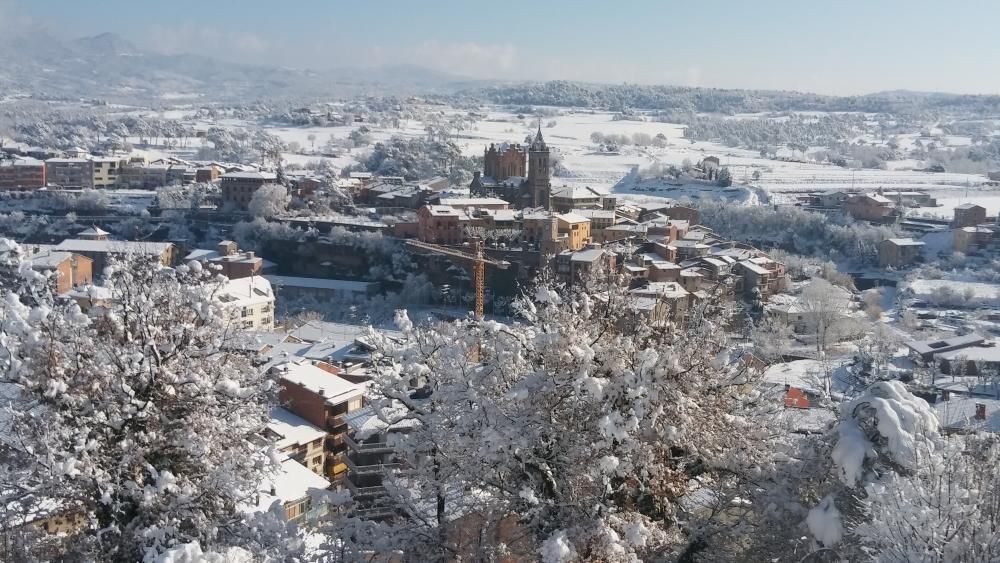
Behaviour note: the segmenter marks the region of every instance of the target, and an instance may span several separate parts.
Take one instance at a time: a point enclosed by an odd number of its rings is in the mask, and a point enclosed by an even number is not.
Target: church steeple
[[[537,132],[535,137],[530,146],[530,151],[547,151],[547,147],[542,136],[541,127],[541,121],[539,120]]]

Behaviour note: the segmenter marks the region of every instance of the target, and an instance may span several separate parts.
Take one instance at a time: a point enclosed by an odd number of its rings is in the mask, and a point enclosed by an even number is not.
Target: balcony
[[[354,499],[376,497],[380,497],[386,495],[386,490],[384,486],[375,486],[359,487],[354,484],[349,477],[343,480],[343,481]]]
[[[344,440],[351,449],[356,452],[370,454],[387,453],[391,453],[394,451],[392,446],[390,446],[385,442],[362,443],[356,442],[350,435],[344,435]]]
[[[383,463],[367,465],[358,465],[349,456],[345,460],[351,474],[356,475],[376,475],[383,474],[389,471],[395,470],[400,468],[402,464],[396,463],[391,463],[385,464]]]
[[[388,518],[396,515],[397,511],[394,507],[388,506],[375,506],[375,507],[355,509],[353,512],[356,517],[367,520],[372,519]]]

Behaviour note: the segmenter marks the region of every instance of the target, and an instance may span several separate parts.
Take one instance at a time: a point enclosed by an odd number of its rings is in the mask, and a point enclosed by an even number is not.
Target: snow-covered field
[[[591,186],[644,197],[677,198],[692,189],[635,190],[634,183],[623,180],[635,170],[656,164],[680,166],[685,160],[696,163],[708,156],[718,157],[722,165],[730,168],[737,184],[754,186],[748,193],[756,195],[735,198],[746,203],[791,202],[799,192],[843,189],[926,190],[939,200],[939,207],[915,209],[914,213],[950,216],[955,205],[970,201],[983,204],[991,215],[1000,212],[1000,187],[984,185],[986,178],[981,175],[945,172],[935,173],[919,171],[923,164],[914,160],[890,161],[888,170],[850,169],[813,162],[809,155],[822,147],[815,147],[801,154],[782,147],[776,152],[782,160],[763,159],[757,151],[727,147],[717,143],[687,140],[683,136],[684,125],[648,121],[614,120],[611,112],[580,109],[547,108],[558,115],[541,119],[543,135],[561,165],[553,186]],[[482,117],[451,137],[466,156],[479,156],[490,142],[522,142],[536,131],[538,121],[529,115],[520,117],[496,107],[485,107],[479,112]],[[336,151],[336,156],[323,156],[323,147],[329,139],[345,140],[356,125],[330,127],[265,126],[266,130],[288,143],[298,143],[300,152],[283,154],[286,162],[302,165],[324,159],[337,169],[351,164],[369,152],[366,148]],[[613,153],[601,152],[590,137],[595,131],[605,135],[661,135],[666,138],[664,147],[639,147],[628,145]],[[382,141],[394,136],[417,137],[426,135],[426,123],[415,118],[399,122],[399,127],[377,127],[367,123],[373,142]],[[236,119],[221,119],[213,122],[197,121],[196,126],[248,127],[252,124]],[[928,140],[915,133],[896,136],[902,150]],[[942,136],[944,143],[950,146],[966,145],[972,140],[963,136]],[[191,118],[187,107],[161,112],[162,117]],[[427,109],[445,118],[468,114],[456,109],[441,110],[437,106]],[[759,115],[739,115],[734,119],[757,119]]]

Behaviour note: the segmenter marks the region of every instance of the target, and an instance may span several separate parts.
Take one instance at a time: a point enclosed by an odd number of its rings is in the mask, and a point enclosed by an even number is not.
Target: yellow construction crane
[[[509,262],[493,260],[485,257],[483,240],[477,238],[470,241],[473,251],[472,253],[467,252],[451,247],[411,240],[406,243],[411,248],[427,251],[446,256],[471,265],[475,290],[475,308],[474,312],[477,319],[483,319],[484,312],[485,266],[489,265],[501,269],[509,268]]]

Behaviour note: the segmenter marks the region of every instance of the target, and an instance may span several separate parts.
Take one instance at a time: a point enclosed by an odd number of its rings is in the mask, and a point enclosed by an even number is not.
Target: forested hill
[[[983,115],[1000,115],[1000,95],[965,95],[901,91],[885,92],[860,96],[831,96],[798,92],[657,86],[627,84],[611,85],[561,81],[493,86],[465,92],[493,103],[515,105],[541,105],[604,108],[618,111],[626,109],[672,110],[731,114],[776,111],[853,111],[900,114],[920,112],[940,112]]]

